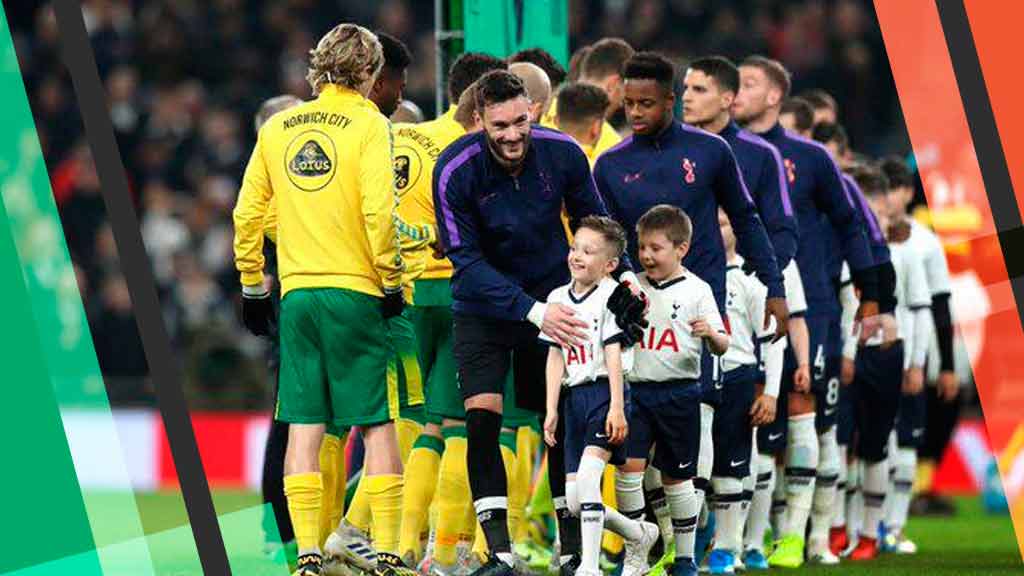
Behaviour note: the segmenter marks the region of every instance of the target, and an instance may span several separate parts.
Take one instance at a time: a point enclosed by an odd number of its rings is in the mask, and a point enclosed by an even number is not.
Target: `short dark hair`
[[[622,68],[622,79],[644,79],[653,80],[669,91],[674,90],[674,67],[668,59],[660,54],[653,52],[639,52],[628,59]]]
[[[856,164],[848,169],[847,173],[853,178],[862,192],[867,197],[877,197],[887,194],[889,187],[889,181],[885,174],[881,170],[874,166],[867,164]]]
[[[624,64],[634,55],[635,51],[629,43],[621,38],[611,37],[613,38],[604,38],[591,45],[591,49],[581,63],[581,76],[591,78],[603,78],[615,74],[621,74]]]
[[[722,56],[714,55],[715,56],[703,57],[695,60],[689,64],[688,69],[699,71],[714,79],[719,88],[724,91],[738,92],[740,83],[738,69],[732,61]]]
[[[570,82],[574,82],[578,81],[582,73],[582,66],[583,62],[592,50],[592,45],[584,45],[577,49],[570,57],[567,80]]]
[[[601,216],[591,215],[583,218],[580,222],[577,230],[585,228],[592,230],[600,234],[612,250],[612,256],[619,259],[625,251],[626,245],[626,238],[625,231],[619,223],[609,217]]]
[[[475,91],[477,111],[482,115],[484,109],[489,105],[508,101],[521,96],[527,98],[527,91],[524,84],[520,78],[505,70],[493,70],[483,75],[477,82]]]
[[[825,144],[835,142],[840,152],[845,152],[849,145],[849,140],[845,130],[839,123],[822,122],[815,126],[813,130],[812,137],[815,141]]]
[[[664,204],[653,207],[640,217],[636,225],[638,234],[645,234],[655,232],[663,232],[672,243],[677,246],[691,241],[692,233],[692,223],[688,215],[680,207]]]
[[[396,71],[401,71],[407,68],[412,62],[412,54],[406,45],[399,39],[387,33],[378,31],[376,34],[382,47],[384,62],[383,67]]]
[[[782,97],[786,99],[791,89],[791,75],[784,65],[778,61],[761,55],[750,55],[741,62],[740,66],[750,66],[758,68],[768,77],[769,81],[776,85],[782,92]]]
[[[562,84],[565,80],[567,76],[567,71],[550,53],[543,49],[535,47],[519,51],[508,58],[509,63],[525,62],[534,64],[541,68],[547,75],[553,88]]]
[[[565,85],[558,93],[556,115],[559,121],[575,125],[579,125],[597,119],[603,119],[606,110],[609,105],[609,99],[604,90],[599,87],[590,84],[577,82]]]
[[[814,110],[829,108],[838,114],[838,105],[834,97],[823,89],[811,89],[802,92],[799,96],[808,102]]]
[[[453,104],[457,102],[464,90],[487,73],[494,70],[507,70],[507,62],[487,54],[476,52],[468,52],[459,56],[452,64],[449,70],[448,85],[449,99]]]
[[[904,160],[897,156],[888,156],[879,161],[878,166],[888,179],[890,188],[909,187],[914,188],[914,177],[913,173]]]
[[[795,119],[795,128],[802,133],[810,130],[814,127],[813,108],[805,99],[799,97],[793,97],[785,100],[780,110],[780,114],[792,114]]]

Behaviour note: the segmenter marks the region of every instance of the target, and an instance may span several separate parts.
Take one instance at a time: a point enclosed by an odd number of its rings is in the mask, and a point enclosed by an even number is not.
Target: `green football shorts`
[[[380,299],[360,292],[338,288],[303,288],[290,291],[282,299],[279,323],[281,351],[278,401],[275,416],[278,420],[293,423],[330,423],[337,427],[364,426],[383,423],[397,418],[399,413],[397,356],[388,327],[381,314]]]

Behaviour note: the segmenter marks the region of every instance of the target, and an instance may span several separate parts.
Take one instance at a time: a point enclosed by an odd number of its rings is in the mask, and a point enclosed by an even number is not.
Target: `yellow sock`
[[[474,538],[472,552],[481,562],[486,562],[488,558],[488,547],[485,535],[483,532],[481,524],[477,521],[476,525]]]
[[[513,543],[522,542],[529,538],[528,523],[524,521],[526,504],[529,498],[533,472],[533,467],[536,444],[533,437],[538,436],[534,430],[526,425],[517,429],[516,442],[516,464],[514,476],[509,485],[509,497],[510,519],[512,509],[517,507],[523,509],[516,530],[512,532]]]
[[[342,516],[344,507],[344,493],[345,463],[344,440],[331,434],[325,434],[321,446],[319,457],[323,489],[319,520],[319,546],[323,545],[327,537],[337,526]]]
[[[437,516],[434,551],[434,559],[446,568],[455,565],[457,557],[456,547],[460,538],[471,538],[474,532],[476,521],[473,509],[466,462],[467,446],[465,426],[444,428],[443,432],[445,448],[440,461],[440,469],[436,493],[437,509]]]
[[[916,471],[914,486],[912,488],[913,493],[918,494],[930,492],[932,488],[936,466],[934,461],[921,459],[919,462]]]
[[[515,490],[518,455],[516,453],[516,433],[512,431],[506,432],[502,431],[500,447],[506,476],[507,496],[507,515],[509,534],[515,534],[522,523],[527,497],[526,493],[520,493]]]
[[[615,466],[607,465],[602,478],[602,498],[604,506],[617,509],[617,503],[615,485]],[[617,554],[623,549],[624,543],[622,537],[608,530],[604,530],[602,538],[602,548],[612,554]]]
[[[427,517],[430,504],[434,497],[444,444],[442,439],[433,436],[421,435],[411,453],[405,468],[405,481],[402,504],[402,515],[399,545],[399,554],[404,558],[408,552],[412,552],[414,559],[419,560],[422,554],[421,545],[421,535],[427,523]]]
[[[316,472],[288,475],[283,478],[284,489],[293,526],[299,554],[310,553],[319,553],[319,521],[323,487],[321,473]]]
[[[366,477],[362,476],[360,479],[348,509],[345,514],[345,520],[353,526],[366,533],[370,533],[372,519],[371,506],[371,502],[366,492]]]
[[[400,528],[403,484],[403,477],[398,474],[379,474],[381,475],[366,476],[362,479],[372,516],[372,537],[374,546],[378,552],[397,554]]]
[[[405,418],[401,418],[395,421],[395,425],[401,459],[404,464],[408,459],[422,431],[423,426],[416,421]]]

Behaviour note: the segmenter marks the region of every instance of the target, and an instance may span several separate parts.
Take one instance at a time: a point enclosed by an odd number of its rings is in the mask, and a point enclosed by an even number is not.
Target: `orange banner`
[[[1024,412],[1024,364],[1021,360],[1024,337],[959,90],[936,5],[932,0],[876,0],[875,7],[935,229],[945,245],[953,281],[953,316],[968,353],[992,445],[998,452],[1007,446]],[[1013,160],[1024,153],[1024,116],[1010,99],[1016,71],[1002,41],[1019,33],[1012,26],[1021,21],[1008,11],[1024,14],[1024,6],[982,0],[967,3],[968,11],[1010,166],[1017,164],[1013,180],[1024,187],[1018,173],[1024,165]],[[1014,506],[1012,511],[1019,544],[1024,550],[1024,507]],[[1016,132],[1012,146],[1007,136]],[[1010,156],[1011,146],[1017,156]]]

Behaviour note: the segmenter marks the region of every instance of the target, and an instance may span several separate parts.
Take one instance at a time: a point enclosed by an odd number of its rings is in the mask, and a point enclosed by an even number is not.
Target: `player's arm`
[[[768,298],[784,298],[785,292],[779,267],[766,231],[744,182],[735,158],[728,146],[722,142],[721,161],[715,177],[714,190],[718,203],[726,212],[735,231],[737,240],[737,251],[753,268],[759,280],[768,287]]]
[[[466,169],[445,170],[449,163],[442,160],[435,166],[433,191],[436,219],[440,241],[444,248],[445,255],[452,261],[463,293],[475,301],[490,302],[502,315],[504,319],[516,321],[527,319],[527,315],[537,301],[526,294],[524,290],[495,269],[484,257],[480,244],[481,237],[472,196],[470,179],[465,176]]]
[[[552,345],[549,349],[545,370],[546,392],[546,412],[544,424],[544,435],[546,443],[550,446],[554,446],[556,442],[555,435],[558,423],[558,407],[565,367],[564,359],[560,346]]]
[[[928,278],[928,284],[932,294],[932,310],[933,324],[937,340],[940,360],[940,381],[943,373],[953,377],[954,372],[953,333],[954,333],[950,307],[950,280],[948,267],[942,245],[938,237],[933,234],[929,234],[924,254],[925,273]]]
[[[277,207],[278,200],[277,196],[271,196],[264,219],[263,227],[265,237],[275,244],[277,243],[278,208]]]
[[[767,145],[768,158],[761,173],[756,195],[757,209],[772,243],[778,268],[783,271],[795,256],[799,237],[798,225],[792,208],[786,176],[781,156],[775,146]]]
[[[372,120],[364,136],[360,158],[359,176],[361,195],[361,208],[374,266],[380,277],[383,291],[386,295],[401,292],[403,267],[396,226],[396,214],[397,204],[395,194],[391,135],[387,120],[380,116]]]
[[[930,314],[931,297],[928,288],[928,283],[923,263],[918,253],[912,250],[907,250],[908,258],[906,258],[907,278],[905,285],[905,295],[908,308],[913,316],[912,325],[912,337],[908,337],[908,346],[907,355],[909,359],[908,393],[918,393],[923,386],[923,370],[932,336],[932,326]]]
[[[849,264],[854,283],[860,291],[862,305],[870,303],[867,311],[876,312],[870,308],[878,304],[878,290],[875,264],[867,238],[864,233],[853,199],[847,192],[838,168],[827,152],[822,149],[817,159],[816,174],[817,184],[814,190],[814,201],[817,206],[827,217],[838,233],[844,257]]]
[[[243,290],[251,290],[257,286],[263,291],[263,271],[265,264],[263,250],[266,216],[273,197],[273,192],[261,144],[262,140],[258,138],[246,168],[233,215],[235,234],[233,247],[236,267],[239,272]]]

